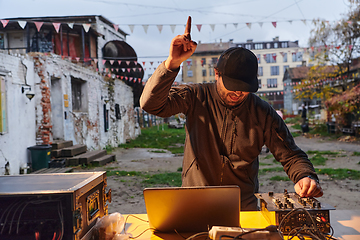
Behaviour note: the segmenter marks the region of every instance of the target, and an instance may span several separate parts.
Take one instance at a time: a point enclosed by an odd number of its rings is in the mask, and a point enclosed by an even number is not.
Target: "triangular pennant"
[[[133,33],[135,25],[128,25],[131,32],[132,33]]]
[[[82,24],[83,28],[84,28],[85,32],[88,32],[90,28],[91,24]]]
[[[109,61],[112,66],[114,62],[114,61],[115,60],[111,60]]]
[[[129,80],[132,81],[133,77],[129,77]]]
[[[130,63],[130,61],[126,61],[126,64],[129,65]]]
[[[151,66],[152,66],[154,62],[150,62]]]
[[[123,80],[124,76],[120,76],[120,79]]]
[[[27,23],[26,21],[18,21],[19,26],[23,29],[24,29]]]
[[[102,64],[105,65],[106,61],[107,60],[102,60]]]
[[[0,20],[4,28],[5,28],[9,21],[10,20]]]
[[[304,19],[300,20],[306,25],[306,20]]]
[[[127,68],[127,70],[130,74],[131,69],[129,68]]]
[[[134,64],[137,65],[138,64],[137,61],[134,61]]]
[[[262,27],[263,26],[263,22],[259,22],[259,26]]]
[[[177,26],[173,24],[171,25],[170,26],[172,33],[174,33],[176,27]]]
[[[115,31],[117,32],[119,28],[119,25],[113,24]]]
[[[247,26],[250,30],[251,28],[251,23],[246,23]]]
[[[73,29],[74,23],[68,23],[68,26],[72,29]]]
[[[213,32],[215,28],[215,24],[210,24],[210,26],[212,30]]]
[[[145,32],[147,34],[148,29],[149,25],[142,25]]]
[[[76,61],[79,62],[80,58],[78,57],[76,57]]]
[[[59,33],[59,28],[60,30],[61,23],[52,23],[57,33]]]
[[[119,61],[118,59],[118,63],[120,66],[122,61],[120,59]]]
[[[136,68],[132,68],[134,72],[136,72]]]
[[[228,27],[227,26],[227,24],[224,24],[224,28]]]
[[[287,21],[291,24],[292,24],[292,20]]]
[[[197,24],[196,26],[199,32],[201,31],[202,24]]]
[[[239,23],[234,23],[232,24],[236,27],[234,28],[237,28],[238,24]]]
[[[99,60],[95,58],[94,61],[96,65],[98,61]]]
[[[145,63],[147,62],[143,61],[142,64],[143,62],[143,66],[145,66]]]
[[[38,32],[40,31],[41,27],[43,24],[43,22],[35,22],[36,27]]]
[[[138,71],[141,72],[141,68],[138,68]]]
[[[161,33],[163,26],[164,25],[157,25],[157,27],[159,31],[159,33]]]
[[[277,22],[272,22],[272,24],[274,27],[275,28],[276,28]]]

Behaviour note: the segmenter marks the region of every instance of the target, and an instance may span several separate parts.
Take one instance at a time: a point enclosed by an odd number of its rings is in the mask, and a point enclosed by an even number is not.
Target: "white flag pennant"
[[[27,23],[26,21],[18,21],[18,23],[22,29],[24,29]]]
[[[264,26],[263,25],[263,22],[259,22],[260,27]]]
[[[177,25],[170,25],[170,26],[172,33],[174,33],[176,26]]]
[[[160,34],[163,28],[163,25],[157,25],[157,27],[159,31]]]
[[[73,29],[74,23],[68,23],[68,26],[72,29]]]
[[[234,27],[237,28],[238,24],[239,23],[233,23]]]
[[[149,25],[142,25],[146,34],[147,34],[148,29]]]
[[[210,24],[210,26],[213,32],[215,29],[215,24]]]
[[[247,26],[250,30],[251,28],[251,23],[246,23]]]
[[[135,25],[128,25],[131,32],[132,33],[133,33]]]
[[[88,32],[90,28],[91,24],[82,24],[85,31],[86,32]]]

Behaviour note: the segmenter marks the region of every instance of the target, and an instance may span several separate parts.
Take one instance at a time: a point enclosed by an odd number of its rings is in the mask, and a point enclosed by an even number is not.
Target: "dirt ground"
[[[86,171],[101,171],[105,170],[120,171],[136,171],[153,173],[170,172],[176,172],[182,165],[182,156],[175,156],[169,152],[161,153],[152,152],[155,149],[118,149],[114,152],[117,160],[103,167],[94,168]],[[125,176],[123,177],[115,176],[110,176],[108,179],[108,186],[112,191],[112,201],[109,205],[109,213],[118,212],[122,214],[141,213],[146,213],[143,195],[144,185],[140,182],[143,180],[138,177]],[[328,158],[325,166],[314,166],[317,168],[345,168],[349,169],[360,170],[360,156],[352,156],[354,151],[360,152],[360,143],[355,143],[343,142],[335,140],[324,140],[318,137],[300,136],[295,138],[296,144],[305,151],[312,150],[324,151],[327,150],[341,152],[338,156],[324,156]],[[360,180],[333,180],[325,175],[319,175],[324,194],[319,200],[340,209],[344,210],[359,209],[360,203]],[[276,173],[269,173],[259,176],[260,186],[260,192],[283,192],[285,188],[290,192],[294,192],[293,185],[292,181],[273,181],[269,179],[273,176],[286,176],[285,172],[278,172]],[[268,153],[263,152],[260,156],[261,168],[281,167],[281,165],[275,161],[271,154],[267,157]]]

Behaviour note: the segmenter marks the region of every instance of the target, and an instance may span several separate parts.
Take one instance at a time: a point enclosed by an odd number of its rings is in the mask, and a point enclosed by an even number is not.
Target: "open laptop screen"
[[[157,231],[164,232],[193,232],[208,231],[213,225],[217,226],[240,227],[240,188],[237,186],[208,186],[206,187],[176,187],[154,188],[145,188],[143,192],[148,217],[150,226]]]

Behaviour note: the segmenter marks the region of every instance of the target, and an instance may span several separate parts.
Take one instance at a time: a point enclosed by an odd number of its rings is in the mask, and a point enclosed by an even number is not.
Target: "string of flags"
[[[233,25],[237,30],[238,24],[244,25],[250,29],[254,24],[258,24],[261,28],[265,22],[265,24],[270,23],[275,29],[280,22],[286,22],[290,24],[294,22],[300,21],[307,25],[308,22],[315,24],[321,20],[316,19],[312,20],[306,19],[295,19],[291,20],[276,21],[262,22],[253,22],[231,23],[207,24],[194,24],[200,33],[204,25],[209,25],[212,31],[215,31],[215,27],[218,25],[221,25],[226,28],[229,25]],[[18,23],[20,27],[24,29],[28,22],[34,23],[38,32],[40,31],[41,27],[45,24],[52,24],[57,33],[59,33],[62,24],[67,25],[73,30],[74,25],[81,25],[87,33],[91,27],[91,23],[70,23],[52,22],[52,23],[40,21],[26,21],[14,20],[0,19],[0,21],[4,29],[10,21]],[[163,30],[164,26],[169,26],[173,34],[177,26],[185,27],[183,24],[113,24],[115,31],[119,31],[119,26],[128,26],[132,34],[134,31],[135,27],[142,26],[143,29],[146,35],[150,26],[155,26],[160,34]],[[360,25],[360,22],[350,21],[344,21],[350,25],[356,23]],[[330,21],[324,21],[328,24],[330,24]],[[338,21],[339,23],[342,21]]]

